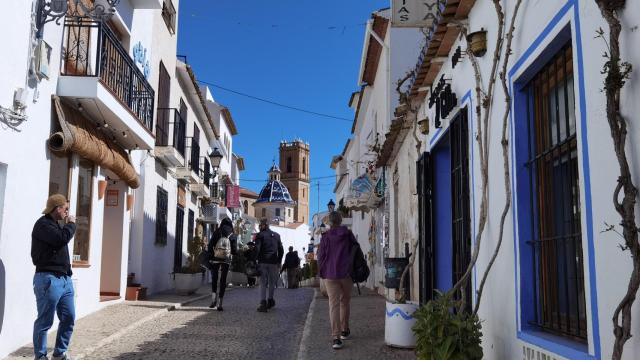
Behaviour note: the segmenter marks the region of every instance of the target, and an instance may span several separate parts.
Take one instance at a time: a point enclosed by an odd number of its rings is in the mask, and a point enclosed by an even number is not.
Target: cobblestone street
[[[88,359],[295,359],[313,291],[309,289],[290,290],[278,289],[276,293],[276,308],[265,314],[256,312],[259,290],[255,289],[235,289],[227,293],[223,312],[212,311],[208,306],[211,299],[205,299],[169,312],[165,315],[143,324],[132,332],[113,342],[87,355]]]

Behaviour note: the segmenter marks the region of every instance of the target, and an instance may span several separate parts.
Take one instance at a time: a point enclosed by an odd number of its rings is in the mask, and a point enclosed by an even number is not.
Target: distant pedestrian
[[[71,278],[72,274],[69,253],[68,244],[73,237],[76,229],[75,217],[69,214],[69,203],[63,195],[55,194],[48,198],[43,214],[36,222],[33,228],[32,235],[31,253],[32,261],[36,268],[33,282],[33,286],[37,304],[37,317],[34,323],[33,334],[33,339],[35,358],[40,360],[47,359],[47,333],[54,321],[54,313],[58,315],[59,323],[53,355],[53,359],[60,360],[71,360],[67,352],[72,334],[75,321],[74,290]],[[65,222],[64,226],[58,223]]]
[[[221,222],[219,228],[214,231],[210,239],[208,246],[208,251],[212,257],[210,261],[212,265],[211,269],[212,281],[212,302],[209,307],[219,311],[223,311],[223,299],[227,283],[227,276],[233,255],[235,255],[237,250],[237,240],[233,232],[233,225],[230,219],[224,218]]]
[[[343,348],[343,340],[349,339],[350,333],[349,322],[351,293],[353,285],[351,277],[351,251],[353,244],[357,242],[352,232],[346,226],[341,226],[342,218],[339,212],[334,212],[329,213],[329,221],[330,229],[322,235],[320,247],[317,252],[320,277],[324,279],[329,299],[329,312],[333,341],[332,348],[337,349]]]
[[[260,312],[267,312],[267,310],[275,306],[274,294],[276,285],[279,278],[279,269],[284,254],[284,250],[282,244],[279,234],[269,229],[269,227],[267,219],[261,219],[259,227],[260,232],[255,239],[257,259],[259,266],[260,274],[260,304],[257,310]],[[268,289],[268,300],[267,297],[267,287]]]
[[[245,252],[244,250],[244,255],[247,260],[247,268],[252,267],[254,267],[256,263],[256,257],[257,257],[255,244],[252,239],[252,241],[247,242],[247,246]],[[251,276],[247,275],[247,282],[249,287],[254,287],[256,283],[256,277]]]
[[[287,255],[286,254],[284,263],[281,270],[281,273],[285,272],[283,279],[285,283],[285,287],[290,289],[297,288],[297,271],[300,264],[300,260],[297,251],[293,251],[293,246],[289,246]]]

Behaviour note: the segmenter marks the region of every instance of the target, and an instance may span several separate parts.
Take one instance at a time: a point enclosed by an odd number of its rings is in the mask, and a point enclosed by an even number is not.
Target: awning
[[[48,148],[55,153],[64,153],[73,152],[87,159],[100,166],[110,170],[134,189],[139,187],[140,181],[127,153],[102,133],[87,119],[78,111],[62,103],[59,97],[53,96],[53,102],[58,120],[62,131],[51,134],[48,141]]]

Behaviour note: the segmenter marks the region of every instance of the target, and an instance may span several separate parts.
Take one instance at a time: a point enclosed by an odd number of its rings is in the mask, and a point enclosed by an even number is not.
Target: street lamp
[[[328,204],[327,203],[328,210],[329,212],[333,212],[335,209],[335,204],[333,200],[331,198]]]
[[[213,169],[214,177],[217,173],[217,171],[224,156],[218,149],[216,146],[208,155]]]

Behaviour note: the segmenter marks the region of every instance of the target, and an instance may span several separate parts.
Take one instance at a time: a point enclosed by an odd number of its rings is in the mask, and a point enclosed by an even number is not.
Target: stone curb
[[[308,357],[307,352],[307,344],[311,335],[311,323],[313,319],[313,313],[315,306],[316,298],[319,292],[317,288],[314,288],[314,293],[312,299],[310,303],[309,308],[305,322],[303,333],[300,343],[297,358],[299,360],[307,360]]]
[[[188,300],[175,305],[168,305],[161,309],[140,319],[105,338],[99,341],[93,345],[85,349],[80,353],[74,354],[73,358],[79,360],[83,359],[98,349],[115,341],[124,336],[125,334],[147,322],[161,316],[167,312],[176,310],[182,307],[207,298],[211,296],[210,294],[205,294]]]

